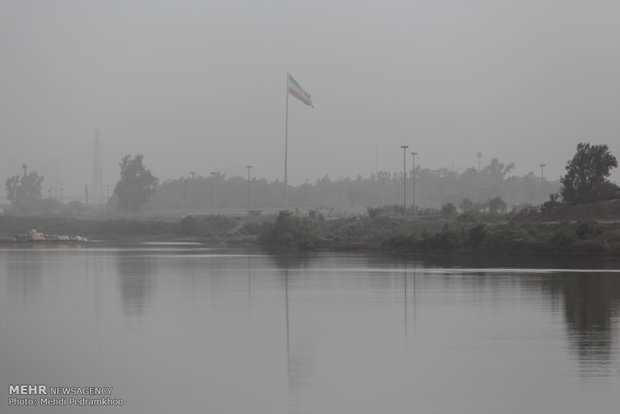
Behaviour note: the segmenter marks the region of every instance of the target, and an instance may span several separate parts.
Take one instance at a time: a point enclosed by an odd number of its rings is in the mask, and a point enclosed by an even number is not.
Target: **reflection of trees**
[[[555,277],[547,281],[553,295],[561,295],[564,303],[564,315],[571,347],[581,365],[580,371],[585,374],[608,368],[612,360],[612,351],[614,347],[614,326],[611,320],[620,303],[620,279],[616,273],[572,273],[565,277]]]
[[[125,314],[132,315],[141,316],[143,312],[145,304],[152,294],[153,286],[153,282],[152,275],[154,271],[153,261],[149,256],[131,255],[126,256],[121,254],[117,256],[117,267],[120,285],[123,310]]]
[[[455,256],[453,257],[425,257],[422,261],[425,268],[445,268],[450,267],[476,269],[495,268],[536,269],[557,269],[566,268],[567,272],[548,274],[534,278],[514,276],[524,286],[551,298],[553,308],[562,307],[569,344],[571,351],[579,362],[581,375],[600,375],[609,370],[613,360],[614,352],[619,346],[615,343],[617,327],[614,323],[614,319],[620,312],[620,278],[618,273],[572,272],[568,269],[585,269],[592,268],[592,258],[566,257],[547,258],[543,257],[498,257],[492,258]],[[499,289],[506,283],[507,279],[490,276],[482,270],[479,274],[471,274],[467,281],[468,287],[476,286]],[[617,269],[617,261],[606,259],[597,259],[596,267],[600,269]],[[442,280],[449,282],[453,278],[458,282],[462,282],[461,278],[449,275],[442,275]]]
[[[319,255],[302,251],[298,252],[291,252],[287,254],[283,254],[280,252],[272,250],[265,250],[264,253],[269,254],[268,258],[273,262],[276,268],[288,270],[289,269],[295,269],[307,267],[311,259],[319,257]]]

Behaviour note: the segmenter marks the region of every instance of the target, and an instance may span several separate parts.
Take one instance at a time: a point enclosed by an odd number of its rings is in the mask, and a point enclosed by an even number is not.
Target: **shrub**
[[[553,210],[561,204],[559,201],[560,196],[558,193],[554,193],[549,195],[549,201],[545,202],[541,207],[541,211],[544,212]]]
[[[230,231],[235,225],[235,219],[218,215],[216,216],[200,217],[196,217],[189,215],[180,220],[176,227],[177,233],[189,235],[201,235],[203,236],[218,235],[224,234]]]
[[[487,235],[487,229],[485,224],[484,223],[480,223],[469,230],[469,240],[472,244],[477,246]]]
[[[195,231],[197,227],[197,219],[193,216],[189,215],[182,218],[179,222],[177,226],[177,232],[183,234],[193,234]]]
[[[587,239],[595,236],[601,233],[601,230],[596,222],[591,220],[585,220],[579,222],[575,230],[576,235],[581,239]]]
[[[452,203],[448,203],[443,205],[442,204],[441,211],[444,218],[449,220],[454,218],[457,215],[457,211],[456,206]]]
[[[554,232],[551,238],[551,243],[561,246],[568,246],[573,244],[576,240],[576,233],[566,226],[562,226]]]
[[[244,224],[240,230],[241,233],[246,234],[259,236],[263,234],[268,226],[268,223],[264,222],[249,221]]]
[[[474,222],[479,221],[482,217],[480,213],[476,211],[470,210],[464,212],[457,216],[457,221],[462,222]]]
[[[506,203],[501,197],[498,196],[494,198],[489,200],[485,203],[485,204],[489,211],[489,213],[494,214],[503,213],[505,212],[507,208],[507,204]]]
[[[458,246],[460,241],[459,234],[455,231],[446,229],[441,231],[438,235],[438,241],[439,247],[448,249],[453,248]]]
[[[379,207],[375,208],[369,207],[367,209],[368,216],[371,218],[373,218],[378,217],[381,212],[382,209]]]
[[[260,238],[264,243],[269,244],[290,247],[312,247],[318,239],[318,236],[314,229],[313,223],[308,219],[304,219],[292,216],[290,212],[285,211],[281,211],[272,225],[266,229]]]

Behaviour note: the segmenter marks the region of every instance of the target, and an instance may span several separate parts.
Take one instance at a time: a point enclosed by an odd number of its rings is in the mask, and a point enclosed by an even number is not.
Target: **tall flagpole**
[[[289,97],[288,99],[289,94],[288,87],[288,78],[289,74],[287,72],[286,91],[286,109],[285,132],[285,141],[284,150],[285,154],[284,161],[284,208],[286,209],[288,208],[287,191],[287,164],[288,142],[288,105]]]

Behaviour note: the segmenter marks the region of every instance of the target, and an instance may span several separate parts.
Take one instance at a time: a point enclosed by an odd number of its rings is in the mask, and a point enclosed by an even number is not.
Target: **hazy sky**
[[[435,0],[429,1],[132,1],[0,1],[0,181],[20,172],[23,161],[46,178],[44,189],[62,181],[66,194],[81,194],[84,185],[92,183],[93,138],[96,128],[101,130],[105,183],[113,186],[119,176],[118,162],[124,154],[143,153],[148,168],[161,179],[220,171],[230,176],[246,174],[245,164],[254,164],[253,174],[270,179],[283,178],[283,151],[287,70],[313,96],[314,110],[289,97],[289,182],[296,184],[328,174],[333,178],[370,174],[378,170],[402,170],[402,144],[420,153],[419,164],[427,168],[454,167],[458,170],[477,164],[476,151],[483,152],[483,165],[492,157],[517,164],[517,173],[539,172],[538,163],[546,162],[545,176],[558,179],[578,142],[606,143],[620,159],[620,1]]]

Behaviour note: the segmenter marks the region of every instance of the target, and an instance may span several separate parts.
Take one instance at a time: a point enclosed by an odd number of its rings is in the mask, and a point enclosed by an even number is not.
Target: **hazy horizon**
[[[477,164],[476,152],[481,151],[483,167],[493,158],[516,165],[515,174],[539,173],[539,163],[545,163],[545,177],[557,180],[580,141],[606,145],[620,158],[620,1],[485,1],[399,2],[347,1],[300,3],[277,1],[249,2],[199,1],[0,1],[0,177],[3,189],[7,177],[21,173],[22,162],[45,177],[44,190],[61,182],[67,195],[79,193],[92,183],[93,142],[96,129],[101,131],[104,183],[112,187],[119,177],[118,161],[126,154],[143,153],[146,166],[161,180],[220,171],[228,176],[245,176],[247,163],[253,165],[252,176],[282,181],[286,82],[287,71],[312,95],[315,109],[289,97],[289,183],[298,184],[327,175],[334,179],[402,169],[402,144],[419,153],[416,163],[424,168],[453,168],[459,171]],[[620,181],[617,168],[611,178]]]

